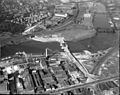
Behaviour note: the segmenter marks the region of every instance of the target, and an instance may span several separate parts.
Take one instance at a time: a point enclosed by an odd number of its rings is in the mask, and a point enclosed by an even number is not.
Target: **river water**
[[[116,34],[108,33],[98,33],[97,35],[91,38],[83,40],[79,40],[75,41],[67,42],[72,53],[73,52],[80,52],[84,50],[88,50],[92,52],[97,52],[99,50],[103,50],[108,48],[114,46],[114,43],[115,45],[117,39],[116,38]],[[43,53],[45,52],[45,48],[49,48],[53,50],[57,50],[62,51],[59,45],[59,43],[55,42],[48,43],[44,43],[35,41],[27,41],[29,42],[25,42],[17,45],[9,45],[1,48],[1,56],[3,57],[15,54],[15,52],[21,51],[25,51],[27,53]],[[106,28],[110,27],[106,20],[107,20],[105,16],[101,15],[99,15],[99,14],[95,16],[94,22],[95,28],[98,27],[102,27]]]

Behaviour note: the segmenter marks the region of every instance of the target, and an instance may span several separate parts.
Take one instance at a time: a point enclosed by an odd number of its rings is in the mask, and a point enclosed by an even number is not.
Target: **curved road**
[[[118,41],[114,47],[103,57],[98,61],[94,68],[91,72],[91,74],[97,74],[101,65],[104,64],[111,55],[116,52],[119,51],[119,31],[116,30],[118,30],[112,16],[112,14],[108,8],[106,3],[101,1],[100,3],[102,3],[105,7],[106,5],[106,9],[109,16],[114,25],[114,27],[118,36],[116,39],[118,39]]]
[[[97,62],[94,68],[91,72],[91,74],[97,74],[101,65],[104,64],[111,55],[116,52],[119,51],[119,44],[116,45],[104,56]]]

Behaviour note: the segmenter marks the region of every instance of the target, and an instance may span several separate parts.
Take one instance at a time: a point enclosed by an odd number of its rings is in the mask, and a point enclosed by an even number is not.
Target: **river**
[[[108,33],[98,33],[97,35],[91,38],[83,40],[79,40],[75,41],[67,42],[72,53],[73,52],[80,52],[84,50],[88,50],[92,52],[97,52],[99,50],[103,50],[108,48],[114,46],[114,43],[115,45],[117,38],[116,40],[117,35],[116,34]],[[59,45],[59,43],[55,42],[48,43],[44,43],[35,41],[29,41],[16,45],[11,45],[5,46],[1,48],[1,57],[9,56],[15,54],[15,52],[21,51],[25,51],[27,53],[43,53],[45,52],[45,48],[49,48],[53,50],[57,50],[62,51]],[[103,27],[105,28],[110,27],[106,20],[107,20],[105,16],[101,15],[100,16],[99,14],[95,16],[94,23],[95,27]]]

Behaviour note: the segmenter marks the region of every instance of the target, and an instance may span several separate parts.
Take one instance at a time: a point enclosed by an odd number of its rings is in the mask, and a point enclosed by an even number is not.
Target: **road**
[[[51,92],[52,94],[56,94],[57,95],[58,93],[62,93],[67,91],[74,90],[79,88],[88,87],[90,86],[91,88],[91,85],[100,83],[105,82],[116,79],[119,79],[119,75],[115,75],[117,76],[109,77],[104,79],[98,80],[91,82],[83,84],[79,84],[81,83],[67,87],[62,88],[55,90]],[[51,91],[47,92],[45,93],[50,93],[50,92]]]
[[[97,62],[94,68],[91,72],[91,74],[97,74],[101,65],[104,64],[111,55],[116,52],[119,51],[119,44],[116,45],[104,56]]]
[[[40,27],[44,28],[43,24],[42,26],[43,22],[38,22],[38,23],[24,31],[22,34],[22,35],[26,35],[31,34],[30,31],[35,29],[35,28],[39,26]],[[44,20],[44,19],[43,18],[43,20]]]
[[[96,76],[95,76],[89,73],[88,71],[80,61],[79,63],[79,61],[70,51],[68,46],[64,41],[64,39],[61,39],[60,42],[61,49],[65,50],[64,51],[68,56],[73,63],[78,67],[81,72],[83,72],[86,77],[88,77],[87,82],[89,82],[89,78],[91,80],[94,80],[98,77]]]

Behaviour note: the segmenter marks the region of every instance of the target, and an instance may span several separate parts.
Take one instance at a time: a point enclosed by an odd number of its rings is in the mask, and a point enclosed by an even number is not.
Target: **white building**
[[[62,17],[67,17],[69,15],[65,14],[61,14],[55,13],[55,16]]]
[[[119,19],[120,21],[120,17],[113,17],[113,19],[118,21]]]
[[[66,3],[70,2],[70,0],[61,0],[62,3]]]
[[[89,13],[85,13],[84,16],[84,18],[90,18],[91,16],[91,14]]]

